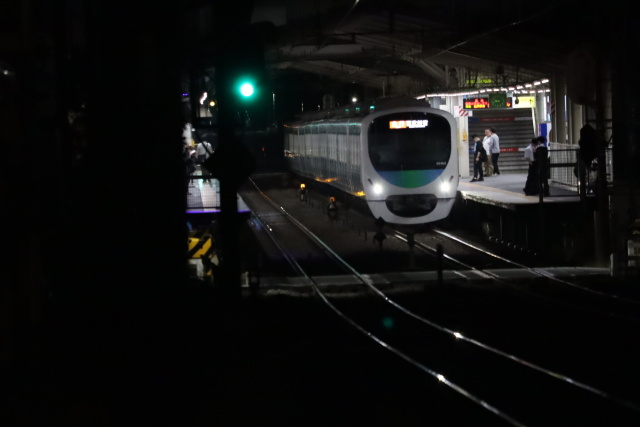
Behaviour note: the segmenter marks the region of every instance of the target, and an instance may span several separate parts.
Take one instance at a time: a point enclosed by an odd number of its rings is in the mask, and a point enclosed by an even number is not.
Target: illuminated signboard
[[[518,96],[517,98],[516,96],[517,103],[514,102],[513,107],[516,108],[532,108],[536,106],[536,100],[534,96]]]
[[[392,129],[420,128],[426,128],[428,125],[428,120],[396,120],[389,122],[389,128]]]
[[[514,107],[512,98],[508,97],[504,94],[490,94],[489,97],[470,98],[464,100],[464,109],[473,109],[506,108],[510,108]]]
[[[490,103],[488,98],[472,98],[464,100],[464,108],[467,109],[485,109],[490,107]]]
[[[484,84],[492,84],[493,82],[493,80],[489,78],[481,78],[477,79],[470,79],[466,80],[466,83],[469,85]]]
[[[507,103],[507,98],[506,93],[502,92],[503,93],[495,93],[489,94],[489,101],[491,108],[505,108]]]

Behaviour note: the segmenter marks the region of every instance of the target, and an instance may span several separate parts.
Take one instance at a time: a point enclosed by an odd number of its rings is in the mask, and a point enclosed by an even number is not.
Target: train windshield
[[[407,112],[381,116],[372,121],[369,127],[368,138],[368,153],[374,168],[378,171],[392,171],[438,169],[445,169],[451,154],[451,128],[447,119],[439,115],[420,112]]]

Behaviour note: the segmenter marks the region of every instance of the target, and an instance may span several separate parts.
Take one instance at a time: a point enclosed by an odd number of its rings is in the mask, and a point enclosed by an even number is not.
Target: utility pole
[[[237,299],[241,296],[240,217],[238,211],[237,196],[240,185],[254,171],[255,161],[251,153],[242,143],[240,135],[244,122],[239,112],[244,111],[245,104],[258,97],[262,91],[258,84],[262,79],[263,68],[262,47],[260,41],[249,24],[247,13],[252,8],[232,7],[223,2],[215,3],[214,14],[215,40],[219,41],[213,61],[215,68],[214,82],[218,101],[218,147],[205,166],[220,183],[220,273],[215,284],[220,294],[231,299]]]

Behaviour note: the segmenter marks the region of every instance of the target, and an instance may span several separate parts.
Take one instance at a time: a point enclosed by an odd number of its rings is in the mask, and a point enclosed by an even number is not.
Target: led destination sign
[[[512,98],[508,97],[504,94],[492,94],[487,97],[481,97],[465,99],[464,102],[464,109],[478,109],[501,108],[513,108]]]
[[[472,99],[468,99],[464,100],[464,108],[467,109],[483,109],[488,108],[490,107],[490,103],[488,98],[476,98]]]
[[[428,127],[428,120],[395,120],[389,122],[389,128],[392,129],[420,128],[424,128]]]

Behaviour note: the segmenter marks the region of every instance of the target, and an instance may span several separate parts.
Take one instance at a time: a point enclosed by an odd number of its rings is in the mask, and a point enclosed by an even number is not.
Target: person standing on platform
[[[213,150],[210,143],[204,140],[197,144],[196,151],[196,162],[201,168],[201,173],[209,173],[208,171],[202,170],[203,166],[202,166],[204,162],[208,159],[213,152]],[[203,182],[209,182],[210,184],[210,179],[204,179]]]
[[[474,176],[471,182],[484,181],[483,176],[483,162],[487,160],[487,155],[482,142],[478,136],[473,135],[474,147]]]
[[[485,136],[482,142],[482,144],[486,154],[487,154],[486,159],[484,162],[484,176],[488,177],[492,175],[494,171],[492,162],[490,154],[491,145],[491,138],[487,134],[487,130],[485,130]]]
[[[327,211],[329,218],[333,219],[337,219],[337,206],[335,196],[334,198],[333,196],[329,198],[329,203]]]
[[[540,136],[536,138],[538,141],[538,145],[537,156],[540,169],[539,172],[539,177],[541,186],[544,196],[550,196],[549,186],[548,181],[550,174],[550,153],[548,145],[547,140],[544,136]]]
[[[498,164],[498,159],[500,152],[499,136],[496,133],[494,128],[486,128],[485,133],[486,137],[489,138],[489,147],[488,154],[490,154],[492,166],[493,166],[493,174],[500,175]]]
[[[525,184],[524,191],[525,195],[535,195],[539,194],[539,188],[540,184],[539,177],[539,165],[536,159],[536,151],[539,146],[540,142],[538,138],[533,138],[530,144],[525,148],[524,155],[525,159],[529,164],[528,172]]]

